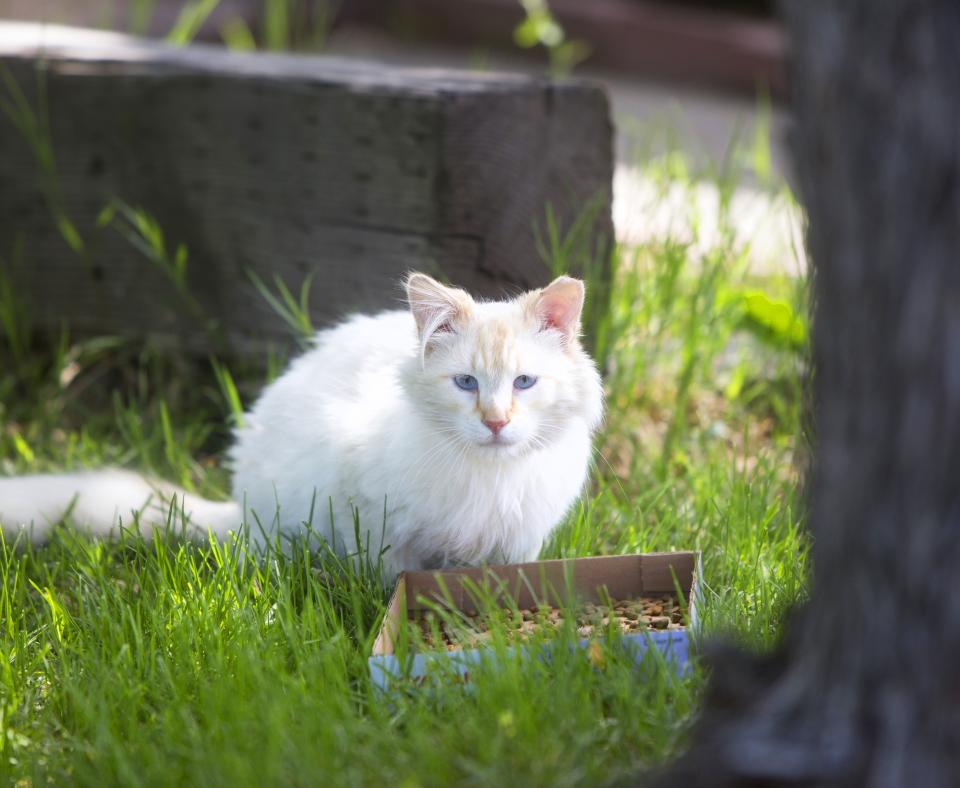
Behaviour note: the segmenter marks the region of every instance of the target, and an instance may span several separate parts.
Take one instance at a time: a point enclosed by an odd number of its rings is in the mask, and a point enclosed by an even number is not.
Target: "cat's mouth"
[[[517,444],[516,440],[510,438],[506,438],[501,435],[495,435],[479,443],[479,446],[495,450],[500,449],[505,449],[513,447]]]

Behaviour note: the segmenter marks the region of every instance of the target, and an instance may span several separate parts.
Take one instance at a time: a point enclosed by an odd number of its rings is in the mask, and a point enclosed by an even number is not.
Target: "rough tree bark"
[[[953,0],[795,0],[784,7],[791,42],[798,170],[809,219],[809,247],[815,262],[814,395],[818,443],[810,485],[809,523],[814,539],[814,576],[809,603],[795,616],[781,653],[757,660],[731,649],[713,654],[714,673],[692,749],[662,780],[670,786],[791,785],[960,786],[960,594],[954,592],[960,558],[960,83],[960,4]]]

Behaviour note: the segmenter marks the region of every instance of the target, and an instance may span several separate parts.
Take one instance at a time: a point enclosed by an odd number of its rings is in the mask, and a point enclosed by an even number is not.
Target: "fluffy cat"
[[[191,524],[223,537],[246,520],[251,538],[258,546],[278,532],[288,537],[302,532],[304,522],[343,553],[355,551],[354,510],[359,514],[361,540],[375,551],[388,546],[384,556],[386,572],[464,564],[500,563],[535,559],[544,541],[580,493],[587,476],[593,434],[602,416],[602,388],[597,370],[577,339],[585,286],[569,276],[507,302],[482,302],[417,272],[405,280],[409,309],[356,317],[318,334],[314,346],[263,392],[237,431],[231,454],[234,502],[213,503],[123,470],[0,479],[0,518],[6,534],[30,527],[37,540],[69,509],[72,520],[104,535],[136,511],[147,526],[172,495]]]

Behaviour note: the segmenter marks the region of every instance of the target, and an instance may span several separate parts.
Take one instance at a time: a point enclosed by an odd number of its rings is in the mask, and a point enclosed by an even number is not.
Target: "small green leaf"
[[[514,29],[513,35],[514,41],[520,48],[531,48],[535,46],[539,43],[539,39],[537,25],[533,19],[528,17]]]
[[[746,371],[744,365],[741,364],[735,368],[729,382],[725,388],[724,393],[726,399],[731,400],[735,400],[741,394],[746,378]]]
[[[797,347],[803,346],[807,339],[807,328],[805,320],[794,312],[789,303],[783,300],[771,298],[761,291],[754,290],[742,292],[742,306],[746,327],[752,327],[766,332],[772,339]]]
[[[117,210],[117,206],[114,202],[110,202],[103,207],[96,218],[96,227],[102,229],[112,222]]]
[[[177,456],[177,445],[174,438],[171,421],[166,402],[161,400],[159,410],[161,428],[163,439],[165,456],[171,468],[178,467]]]
[[[72,222],[65,214],[59,213],[56,218],[56,223],[61,235],[74,253],[82,254],[84,250],[84,243],[82,238]]]
[[[241,17],[235,17],[222,25],[219,32],[221,37],[228,49],[235,51],[253,51],[257,49],[256,41],[249,27]]]
[[[537,21],[537,33],[539,42],[548,48],[556,47],[562,44],[564,40],[564,31],[556,21],[550,17],[546,15]]]
[[[14,447],[20,457],[30,464],[34,463],[35,457],[34,452],[22,436],[18,433],[14,433],[13,436]]]
[[[187,247],[183,244],[179,244],[176,251],[174,262],[175,279],[179,285],[185,284],[185,276],[188,257],[188,252]]]
[[[768,183],[772,178],[772,161],[770,141],[770,106],[769,97],[765,94],[761,94],[758,103],[752,148],[752,168],[755,174],[761,182]]]
[[[228,406],[231,418],[235,426],[242,427],[244,422],[243,417],[243,408],[239,393],[232,376],[228,369],[214,358],[210,361],[222,394]]]
[[[183,7],[176,21],[166,37],[168,43],[179,46],[187,45],[196,37],[206,20],[219,4],[221,0],[195,0]]]
[[[267,50],[284,51],[289,49],[290,35],[290,24],[288,10],[288,0],[265,0],[265,7],[263,13],[263,39]]]

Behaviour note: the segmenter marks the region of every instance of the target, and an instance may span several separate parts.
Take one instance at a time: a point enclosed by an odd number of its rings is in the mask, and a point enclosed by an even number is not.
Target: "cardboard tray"
[[[554,560],[455,570],[406,572],[400,575],[369,659],[370,678],[381,688],[403,675],[416,679],[425,676],[434,662],[450,660],[463,681],[469,681],[469,668],[479,660],[486,648],[414,653],[409,665],[402,666],[394,648],[400,623],[419,611],[430,608],[428,600],[469,614],[477,612],[473,590],[479,587],[507,603],[511,601],[521,608],[528,608],[540,601],[559,603],[572,591],[584,602],[601,602],[606,595],[614,599],[627,599],[649,594],[674,594],[678,586],[683,593],[688,607],[688,626],[681,630],[651,630],[623,635],[623,641],[630,644],[638,660],[653,646],[680,671],[686,666],[691,631],[695,629],[700,569],[700,552],[672,552]]]

